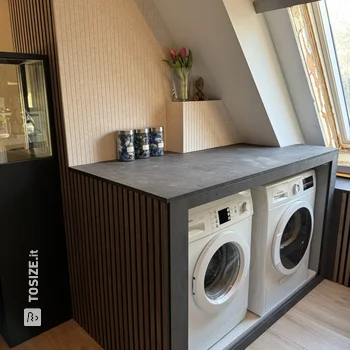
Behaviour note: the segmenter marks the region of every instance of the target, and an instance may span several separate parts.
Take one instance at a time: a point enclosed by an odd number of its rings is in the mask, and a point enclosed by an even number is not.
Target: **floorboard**
[[[250,346],[248,350],[350,350],[350,289],[329,281],[324,281],[310,293]],[[75,321],[71,320],[41,335],[12,349],[14,350],[103,350]],[[0,336],[0,350],[5,350],[9,349]]]
[[[293,308],[250,346],[249,350],[295,349],[316,350],[350,350],[350,289],[332,282],[325,280],[303,299]],[[280,339],[286,339],[285,344],[281,344]]]
[[[42,334],[16,347],[12,348],[12,350],[103,350],[74,320],[71,320]],[[0,336],[0,350],[6,350],[10,349]]]

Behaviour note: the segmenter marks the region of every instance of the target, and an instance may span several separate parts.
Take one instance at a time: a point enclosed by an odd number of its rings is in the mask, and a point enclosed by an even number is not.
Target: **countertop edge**
[[[191,192],[178,195],[178,196],[166,198],[131,186],[126,185],[99,175],[96,175],[92,173],[79,168],[82,165],[76,166],[72,166],[68,168],[73,171],[82,174],[88,175],[93,178],[103,180],[111,184],[120,186],[121,187],[133,191],[137,191],[137,192],[167,203],[171,203],[177,201],[187,198],[196,196],[206,191],[214,191],[218,189],[232,185],[236,183],[243,182],[256,177],[263,176],[271,172],[276,171],[290,167],[301,163],[310,162],[317,159],[334,154],[339,152],[340,150],[326,147],[324,153],[312,156],[309,158],[305,159],[281,166],[253,174],[242,177],[241,178],[228,181],[212,186],[196,190]],[[327,163],[328,162],[320,162],[317,166]]]
[[[200,194],[205,191],[214,191],[222,188],[231,186],[231,185],[261,176],[263,176],[274,171],[285,169],[296,165],[318,159],[336,153],[338,153],[338,149],[331,149],[331,152],[326,152],[322,154],[316,155],[309,158],[298,161],[292,163],[267,170],[243,177],[236,180],[228,181],[220,184],[195,191],[185,194],[173,197],[167,199],[168,203],[174,202],[182,199],[196,196]],[[316,167],[329,162],[320,162],[319,164],[312,166]],[[293,173],[289,176],[292,176],[300,172]]]
[[[97,175],[91,173],[75,167],[69,167],[70,170],[74,172],[86,175],[94,179],[101,180],[103,180],[110,184],[119,186],[125,189],[133,191],[137,191],[138,193],[146,195],[147,197],[151,197],[156,199],[162,202],[169,203],[168,199],[161,196],[159,196],[153,193],[138,189],[134,187],[123,184],[116,181],[111,180],[105,177]]]

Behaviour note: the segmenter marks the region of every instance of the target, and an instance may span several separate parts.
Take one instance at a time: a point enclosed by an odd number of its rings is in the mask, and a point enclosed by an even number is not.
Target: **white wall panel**
[[[159,125],[166,126],[166,105],[170,98],[168,67],[161,61],[165,54],[148,25],[152,19],[153,8],[144,5],[143,9],[148,13],[146,20],[134,1],[118,0],[106,0],[102,1],[90,0],[53,0],[60,73],[69,165],[74,165],[114,159],[116,155],[115,144],[115,130]],[[156,13],[153,17],[156,25],[164,25]]]

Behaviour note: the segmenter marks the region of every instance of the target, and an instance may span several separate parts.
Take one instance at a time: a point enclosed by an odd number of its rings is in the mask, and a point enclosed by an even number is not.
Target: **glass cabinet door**
[[[0,164],[38,158],[49,157],[53,154],[51,145],[47,95],[43,62],[34,60],[20,61],[11,60],[7,61],[0,61]]]

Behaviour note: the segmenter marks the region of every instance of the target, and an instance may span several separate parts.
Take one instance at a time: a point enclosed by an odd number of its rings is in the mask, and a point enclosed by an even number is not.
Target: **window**
[[[291,8],[291,17],[307,75],[317,108],[324,137],[328,146],[340,148],[339,164],[350,165],[350,0],[326,0],[307,5],[302,5]]]

